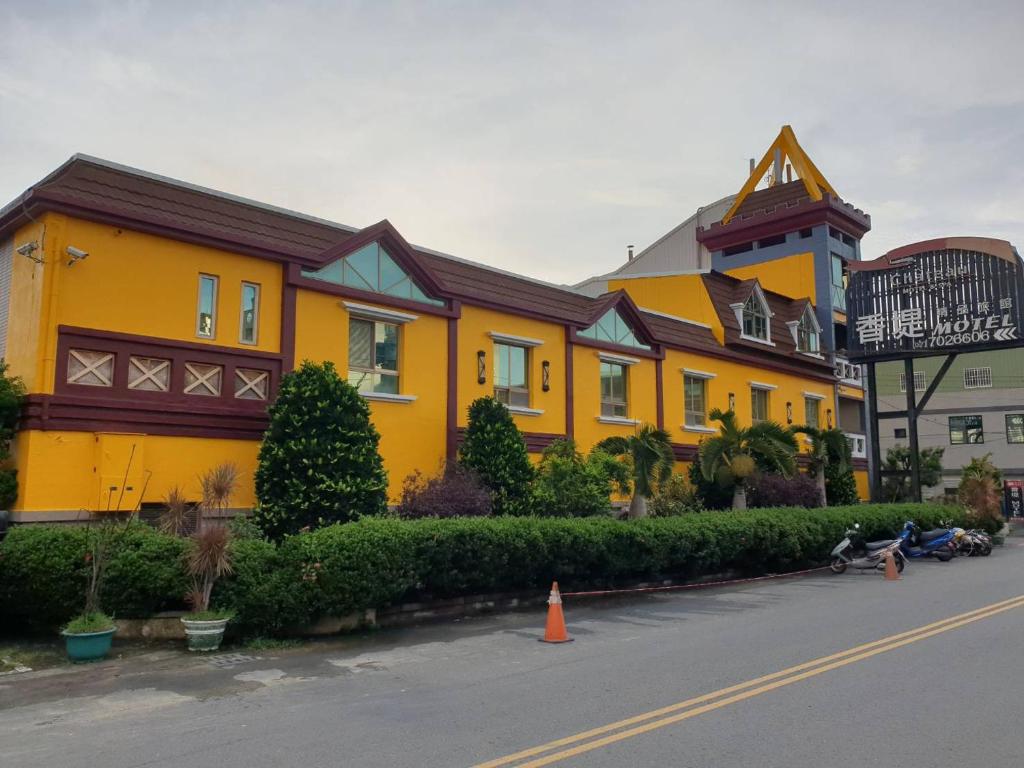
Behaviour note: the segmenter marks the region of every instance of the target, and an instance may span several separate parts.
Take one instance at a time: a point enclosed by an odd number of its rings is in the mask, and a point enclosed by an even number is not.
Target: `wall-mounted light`
[[[735,411],[735,394],[731,392],[728,395],[728,410]]]
[[[787,424],[793,424],[793,409],[792,402],[786,402],[786,412]]]
[[[833,426],[832,409],[827,409],[826,414],[826,418],[827,426],[830,430]]]
[[[542,362],[542,391],[547,392],[550,390],[550,362],[546,360]]]
[[[486,384],[486,355],[485,351],[481,350],[477,352],[477,376],[478,384]]]

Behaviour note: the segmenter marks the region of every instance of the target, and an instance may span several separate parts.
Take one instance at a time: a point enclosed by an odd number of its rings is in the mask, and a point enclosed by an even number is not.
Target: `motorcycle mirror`
[[[860,524],[859,523],[855,523],[854,528],[858,530],[859,530],[860,526]]]

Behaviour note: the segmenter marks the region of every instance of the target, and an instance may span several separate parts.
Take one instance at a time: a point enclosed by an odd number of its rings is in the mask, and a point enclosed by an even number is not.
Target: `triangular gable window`
[[[362,290],[435,305],[444,305],[443,301],[428,297],[412,279],[396,262],[384,247],[375,241],[344,257],[316,270],[302,270],[302,276]]]
[[[606,342],[641,349],[650,350],[649,346],[639,341],[633,331],[622,316],[614,308],[608,310],[595,324],[584,330],[579,332],[579,336],[602,342]]]

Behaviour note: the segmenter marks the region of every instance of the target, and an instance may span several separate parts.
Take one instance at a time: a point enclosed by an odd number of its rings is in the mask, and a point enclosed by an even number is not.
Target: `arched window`
[[[406,272],[398,265],[386,249],[377,242],[372,242],[356,251],[319,269],[303,269],[301,276],[347,286],[369,292],[378,293],[442,307],[444,302],[427,296]]]

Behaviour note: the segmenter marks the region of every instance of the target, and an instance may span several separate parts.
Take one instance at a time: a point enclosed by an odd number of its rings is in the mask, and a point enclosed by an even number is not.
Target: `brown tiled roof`
[[[759,213],[770,213],[779,208],[787,208],[811,200],[803,180],[796,180],[752,192],[745,198],[733,217],[740,219]],[[822,194],[827,194],[826,190],[822,189]]]
[[[725,344],[735,350],[744,350],[752,355],[788,358],[792,362],[822,368],[830,368],[828,362],[798,353],[791,332],[785,323],[798,319],[807,303],[807,299],[793,299],[761,288],[773,316],[769,319],[770,337],[774,347],[742,339],[740,326],[735,313],[730,305],[747,300],[758,281],[754,279],[742,280],[714,270],[701,276],[725,332]]]
[[[308,265],[322,262],[325,252],[342,244],[362,230],[88,157],[77,155],[0,211],[0,234],[19,225],[37,210],[58,210],[87,219],[113,223],[190,242],[201,242],[281,261],[296,261]],[[595,314],[612,299],[608,294],[594,299],[567,289],[414,247],[417,256],[447,294],[467,301],[533,313],[583,327],[595,321]],[[772,338],[780,341],[776,350],[739,342],[735,317],[728,305],[749,295],[753,283],[714,273],[703,276],[727,331],[728,350],[721,347],[709,328],[641,311],[639,317],[654,342],[753,362],[769,357],[794,356],[788,329],[773,320]],[[765,292],[776,317],[789,316],[788,298]],[[816,365],[816,361],[802,357],[795,363]],[[741,347],[756,347],[748,352]]]

